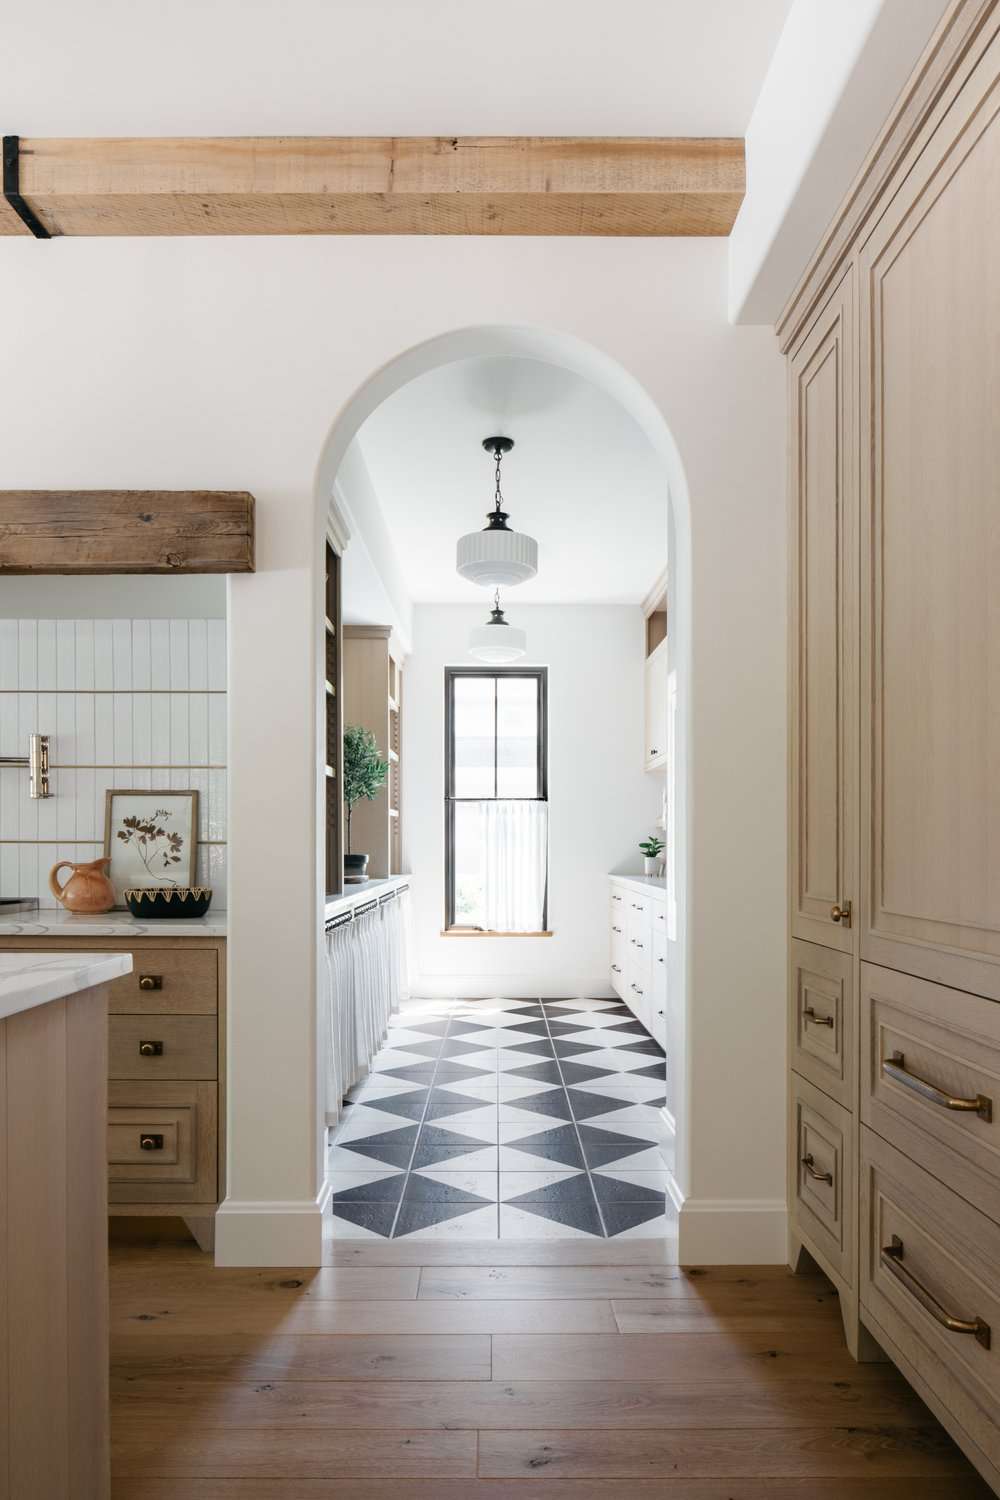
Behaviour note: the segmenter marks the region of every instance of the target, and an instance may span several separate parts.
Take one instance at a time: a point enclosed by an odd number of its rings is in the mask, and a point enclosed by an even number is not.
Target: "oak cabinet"
[[[791,872],[793,936],[852,952],[856,930],[835,915],[855,899],[857,819],[857,460],[855,433],[856,370],[853,271],[848,269],[819,317],[790,359],[791,469],[790,473],[791,571]]]
[[[1000,1309],[995,1288],[1000,1241],[1000,431],[1000,2],[954,0],[778,326],[788,360],[790,402],[789,1171],[790,1260],[806,1249],[838,1286],[849,1347],[861,1358],[889,1354],[1000,1494]]]

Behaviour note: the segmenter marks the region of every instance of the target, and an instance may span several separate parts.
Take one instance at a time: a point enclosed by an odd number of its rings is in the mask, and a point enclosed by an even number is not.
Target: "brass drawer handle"
[[[821,1016],[810,1006],[806,1006],[803,1010],[803,1015],[807,1022],[811,1022],[816,1025],[833,1028],[835,1023],[832,1016],[827,1017]]]
[[[815,1167],[813,1153],[808,1153],[801,1158],[801,1164],[805,1167],[808,1174],[812,1179],[824,1182],[832,1186],[834,1181],[832,1173],[820,1171]]]
[[[151,974],[140,974],[138,981],[140,990],[147,991],[162,990],[162,976]]]
[[[954,1333],[972,1335],[986,1350],[991,1348],[991,1327],[979,1317],[967,1320],[952,1316],[904,1263],[904,1246],[902,1240],[894,1233],[890,1245],[882,1247],[880,1253],[880,1263],[892,1276],[906,1288],[939,1325]]]
[[[902,1052],[894,1051],[889,1058],[882,1061],[882,1069],[884,1074],[931,1102],[947,1110],[958,1112],[973,1113],[986,1122],[991,1122],[993,1117],[992,1099],[981,1094],[968,1098],[950,1096],[927,1080],[909,1071],[905,1066],[905,1058]]]
[[[144,1133],[140,1135],[139,1141],[140,1149],[144,1151],[154,1151],[163,1149],[164,1142],[164,1138],[162,1134],[150,1134]]]
[[[160,1040],[140,1040],[138,1050],[140,1056],[145,1057],[162,1056],[164,1051],[163,1042]]]
[[[846,901],[841,905],[836,903],[831,909],[830,916],[835,923],[839,923],[845,927],[850,928],[852,924],[852,902]]]

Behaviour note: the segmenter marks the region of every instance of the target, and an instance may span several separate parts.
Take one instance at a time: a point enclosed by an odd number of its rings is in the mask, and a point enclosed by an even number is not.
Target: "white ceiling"
[[[508,602],[641,602],[665,564],[667,540],[666,477],[650,445],[631,417],[608,395],[571,372],[535,360],[490,357],[454,362],[414,380],[383,403],[364,424],[356,438],[393,543],[407,589],[416,602],[468,602],[485,597],[485,591],[457,576],[454,547],[460,534],[482,528],[493,503],[493,461],[480,446],[486,435],[512,436],[516,447],[503,461],[503,495],[512,528],[530,533],[539,543],[539,572],[535,579],[507,592]]]
[[[4,6],[0,15],[0,83],[5,129],[25,135],[230,134],[535,134],[743,135],[791,0],[495,0],[175,0],[159,4],[122,0],[33,0]]]

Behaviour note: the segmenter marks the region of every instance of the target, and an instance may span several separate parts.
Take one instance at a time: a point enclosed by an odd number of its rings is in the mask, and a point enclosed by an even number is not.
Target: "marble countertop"
[[[106,982],[132,971],[132,956],[126,953],[109,954],[74,952],[62,954],[46,953],[0,952],[0,1020]]]
[[[329,920],[350,910],[353,906],[364,903],[401,886],[410,884],[411,878],[408,874],[392,877],[372,879],[348,886],[343,895],[332,898],[325,903],[325,920]]]
[[[226,937],[227,912],[210,910],[204,917],[191,919],[173,918],[140,921],[124,909],[97,915],[75,915],[61,908],[49,908],[0,914],[0,938],[53,936],[70,939],[76,936],[97,937],[147,937],[164,938],[198,936],[216,938]]]
[[[666,898],[666,881],[664,876],[627,875],[611,874],[610,879],[624,884],[656,897]]]

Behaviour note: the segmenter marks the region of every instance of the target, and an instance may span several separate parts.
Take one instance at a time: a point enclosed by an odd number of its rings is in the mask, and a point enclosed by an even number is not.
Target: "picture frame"
[[[104,853],[111,860],[108,873],[114,887],[117,906],[125,906],[123,891],[136,888],[168,890],[189,887],[196,883],[198,819],[198,790],[177,791],[107,788],[106,795]]]

